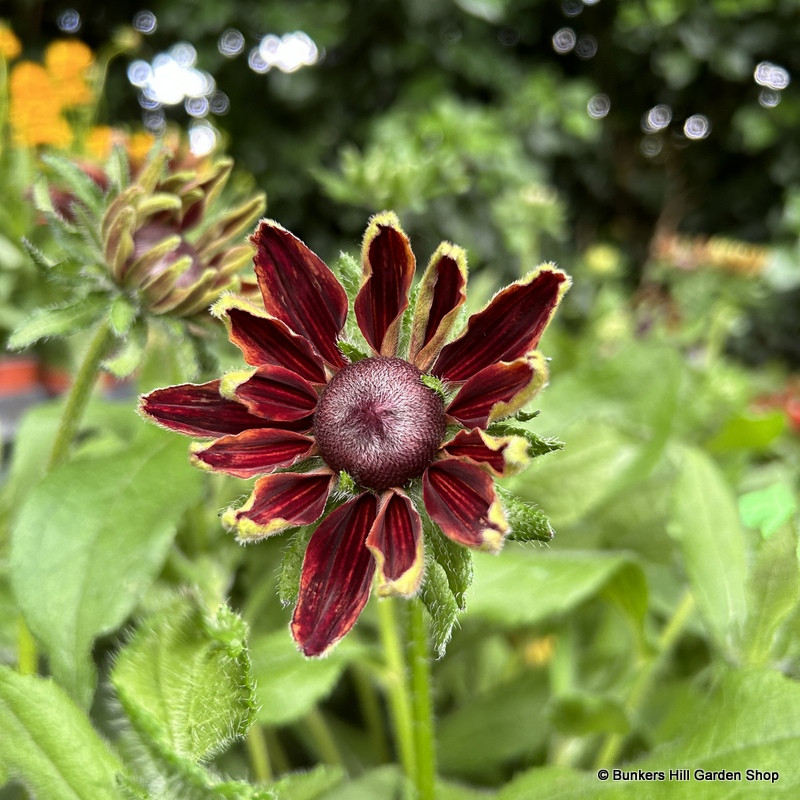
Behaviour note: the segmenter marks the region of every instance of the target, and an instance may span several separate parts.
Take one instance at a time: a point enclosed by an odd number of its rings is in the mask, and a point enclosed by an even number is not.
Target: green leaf
[[[18,325],[9,338],[7,346],[11,349],[23,349],[45,338],[66,336],[89,327],[97,321],[107,306],[107,299],[101,295],[90,295],[76,303],[60,307],[36,309]]]
[[[527,800],[538,797],[578,800],[588,797],[616,800],[638,800],[643,797],[676,800],[737,800],[747,798],[794,798],[800,791],[800,763],[796,757],[800,743],[800,685],[777,672],[750,668],[726,671],[708,696],[682,724],[683,734],[668,744],[657,747],[648,757],[619,765],[602,765],[611,772],[615,767],[635,776],[629,781],[611,774],[606,780],[599,780],[595,771],[586,772],[560,767],[536,768],[520,775],[500,791],[495,800]],[[697,779],[696,770],[703,772],[725,770],[735,774],[730,780]],[[656,778],[648,781],[636,779],[640,771],[657,773]],[[688,778],[670,777],[668,772],[679,769],[688,770]]]
[[[125,712],[144,742],[160,756],[170,761],[176,758],[194,763],[203,762],[226,749],[234,739],[243,736],[251,724],[255,708],[249,656],[246,648],[247,624],[225,605],[210,616],[194,598],[182,596],[142,623],[127,646],[119,653],[111,678]]]
[[[183,510],[197,500],[202,476],[187,464],[185,442],[157,429],[143,426],[139,436],[126,451],[95,458],[76,458],[51,472],[29,492],[13,528],[10,560],[13,590],[30,629],[47,651],[55,677],[82,706],[89,706],[95,682],[95,670],[89,656],[94,638],[114,630],[123,623],[162,566]]]
[[[355,779],[346,782],[323,795],[321,800],[374,800],[387,798],[412,797],[411,788],[407,783],[400,769],[395,765],[385,765],[373,769]]]
[[[436,560],[430,559],[426,567],[424,580],[421,591],[421,598],[431,618],[430,634],[433,647],[439,658],[443,657],[458,616],[458,605],[449,584],[445,570]]]
[[[54,171],[63,183],[66,190],[71,193],[93,213],[96,217],[100,215],[102,208],[102,191],[99,185],[93,180],[75,162],[57,155],[51,152],[42,156],[43,162]]]
[[[580,521],[617,489],[619,480],[624,476],[637,456],[637,446],[634,440],[623,433],[615,426],[596,420],[582,420],[565,431],[565,437],[570,447],[543,460],[536,460],[522,476],[517,476],[506,483],[506,487],[522,498],[534,500],[545,508],[557,530]]]
[[[602,591],[607,591],[616,581],[625,581],[628,593],[638,597],[635,607],[642,610],[646,605],[646,582],[641,568],[625,556],[579,551],[561,552],[508,546],[497,556],[480,553],[475,556],[475,588],[470,600],[470,617],[482,618],[502,627],[514,627],[537,624],[547,619],[561,616]]]
[[[308,659],[300,653],[287,627],[255,638],[250,646],[259,707],[257,721],[266,725],[283,725],[302,718],[333,691],[341,675],[351,661],[363,651],[352,639],[346,639],[323,659]]]
[[[340,350],[349,360],[352,363],[362,360],[368,357],[368,353],[360,348],[347,341],[339,340],[337,346]]]
[[[466,593],[472,583],[473,575],[472,551],[468,548],[454,542],[443,534],[441,530],[427,515],[422,515],[425,541],[433,557],[443,569],[458,608],[463,611],[466,607]]]
[[[493,436],[508,436],[513,435],[523,437],[528,443],[528,456],[532,458],[550,453],[564,448],[564,442],[552,437],[543,437],[524,427],[504,422],[498,422],[489,426],[487,433]]]
[[[555,533],[548,517],[539,509],[530,504],[524,502],[510,492],[498,486],[498,493],[502,500],[511,531],[509,535],[509,540],[520,541],[535,541],[548,542],[553,539]]]
[[[327,792],[342,783],[345,776],[342,768],[326,765],[320,765],[306,772],[285,774],[271,785],[275,797],[281,800],[315,800],[327,796]]]
[[[445,536],[440,529],[427,515],[422,515],[427,560],[421,594],[421,598],[431,618],[431,637],[434,648],[439,658],[444,655],[459,613],[466,607],[466,593],[472,581],[473,572],[471,551],[467,548],[457,544]]]
[[[764,538],[769,537],[794,515],[798,509],[798,502],[791,487],[781,481],[761,489],[752,491],[743,495],[739,499],[739,511],[742,521],[747,527],[760,530]]]
[[[797,540],[788,525],[760,544],[750,576],[748,588],[748,614],[743,637],[743,648],[746,661],[751,664],[766,665],[775,655],[773,651],[777,637],[782,625],[797,606],[800,595],[800,571],[796,554]]]
[[[314,526],[305,526],[296,530],[285,549],[278,579],[278,597],[283,606],[294,605],[297,599],[304,556],[307,547],[315,528]]]
[[[362,274],[362,270],[361,265],[358,260],[348,253],[341,252],[338,259],[334,263],[332,270],[346,291],[350,304],[352,304],[361,286]]]
[[[119,295],[112,301],[109,313],[109,319],[113,332],[118,336],[125,336],[136,318],[137,312],[136,306],[125,295]]]
[[[77,233],[77,228],[65,219],[61,214],[56,211],[47,181],[41,175],[34,180],[32,191],[32,197],[34,205],[37,211],[44,215],[51,224],[56,228],[72,234]]]
[[[4,666],[0,667],[0,771],[24,784],[34,796],[51,800],[119,800],[124,796],[116,788],[116,778],[123,765],[91,726],[86,716],[52,680],[19,674]]]
[[[581,736],[593,733],[605,733],[610,732],[627,733],[630,727],[625,711],[618,700],[598,694],[574,691],[555,697],[547,715],[554,726],[560,733],[571,736]]]
[[[711,452],[723,452],[747,450],[759,452],[767,451],[786,428],[786,417],[780,410],[767,414],[739,414],[727,421],[723,427],[706,445]]]
[[[143,319],[134,324],[128,332],[125,340],[113,355],[103,361],[103,367],[118,379],[128,378],[140,365],[144,357],[148,339],[148,325]]]
[[[491,776],[498,766],[533,752],[544,743],[548,734],[548,726],[544,724],[531,724],[533,720],[543,720],[550,692],[546,680],[527,673],[494,686],[486,692],[475,694],[469,703],[458,706],[454,711],[438,720],[438,752],[443,774],[471,776]]]
[[[746,591],[747,573],[744,532],[741,526],[734,496],[716,464],[703,451],[686,447],[676,451],[679,472],[674,487],[672,512],[668,532],[680,546],[688,579],[699,610],[710,634],[725,651],[730,651],[741,629],[746,613]]]

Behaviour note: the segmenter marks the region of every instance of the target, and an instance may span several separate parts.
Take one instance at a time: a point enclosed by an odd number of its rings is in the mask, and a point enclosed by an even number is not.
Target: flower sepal
[[[563,449],[565,443],[553,437],[543,437],[525,427],[506,420],[491,424],[486,430],[486,433],[494,437],[504,437],[511,436],[523,438],[527,443],[527,454],[530,459]]]
[[[466,610],[466,593],[472,583],[473,575],[472,550],[457,544],[443,534],[441,528],[423,511],[421,515],[424,533],[426,561],[424,579],[419,593],[431,619],[430,631],[434,649],[440,658],[444,655],[459,614]]]
[[[509,540],[528,542],[532,541],[549,542],[554,538],[555,532],[549,519],[541,510],[533,505],[522,500],[512,492],[499,486],[499,492],[510,527],[508,536]]]

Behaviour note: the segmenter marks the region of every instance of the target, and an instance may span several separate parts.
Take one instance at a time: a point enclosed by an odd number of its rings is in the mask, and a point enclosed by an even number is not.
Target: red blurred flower
[[[407,309],[416,260],[394,213],[374,216],[366,231],[362,253],[363,280],[353,303],[354,317],[371,353],[358,361],[345,357],[345,328],[349,299],[333,272],[300,240],[273,221],[262,220],[253,236],[256,275],[265,306],[263,310],[230,295],[214,307],[251,368],[202,385],[185,384],[154,391],[142,399],[143,412],[170,429],[215,441],[193,448],[197,465],[243,478],[260,476],[246,504],[226,512],[222,520],[244,541],[252,541],[291,527],[318,523],[305,553],[298,598],[290,628],[305,655],[320,655],[350,630],[367,601],[375,576],[379,594],[415,595],[424,573],[422,513],[431,519],[449,539],[469,547],[498,551],[510,529],[492,479],[518,471],[527,461],[527,443],[518,436],[489,436],[488,425],[519,410],[546,381],[546,364],[535,348],[569,283],[568,275],[547,264],[498,293],[484,309],[470,317],[461,335],[446,343],[466,295],[465,251],[445,242],[437,249],[422,276],[414,309]],[[347,473],[356,487],[356,494],[337,506],[331,494],[335,486],[350,484],[340,473]],[[403,316],[410,320],[410,344],[401,348]]]

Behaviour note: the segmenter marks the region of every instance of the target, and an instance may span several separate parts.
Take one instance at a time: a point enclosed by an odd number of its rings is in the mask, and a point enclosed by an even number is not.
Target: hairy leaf
[[[7,667],[0,666],[0,773],[21,782],[37,797],[49,800],[120,800],[124,795],[116,789],[116,775],[123,770],[121,762],[91,726],[86,716],[52,680],[19,674]]]
[[[125,620],[160,569],[184,509],[196,500],[202,477],[187,464],[185,442],[154,428],[144,428],[129,449],[106,456],[77,458],[48,474],[26,497],[13,528],[10,562],[13,589],[28,625],[44,647],[56,678],[82,706],[89,705],[95,684],[95,670],[89,656],[94,638],[114,630]]]

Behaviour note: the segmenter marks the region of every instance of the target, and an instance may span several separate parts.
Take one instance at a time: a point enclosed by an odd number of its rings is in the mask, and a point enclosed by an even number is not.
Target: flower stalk
[[[397,618],[396,610],[397,600],[389,597],[377,602],[381,640],[385,661],[384,681],[388,699],[397,754],[404,773],[412,786],[417,786],[417,751],[415,733],[414,714],[403,640]]]
[[[48,472],[66,460],[93,389],[99,377],[101,362],[111,348],[114,337],[107,319],[103,319],[97,327],[91,339],[80,366],[68,393],[48,462]]]
[[[422,601],[416,597],[410,604],[409,617],[409,647],[411,670],[412,711],[416,758],[416,784],[418,800],[433,800],[435,795],[436,757],[434,727],[430,653],[428,627]]]

